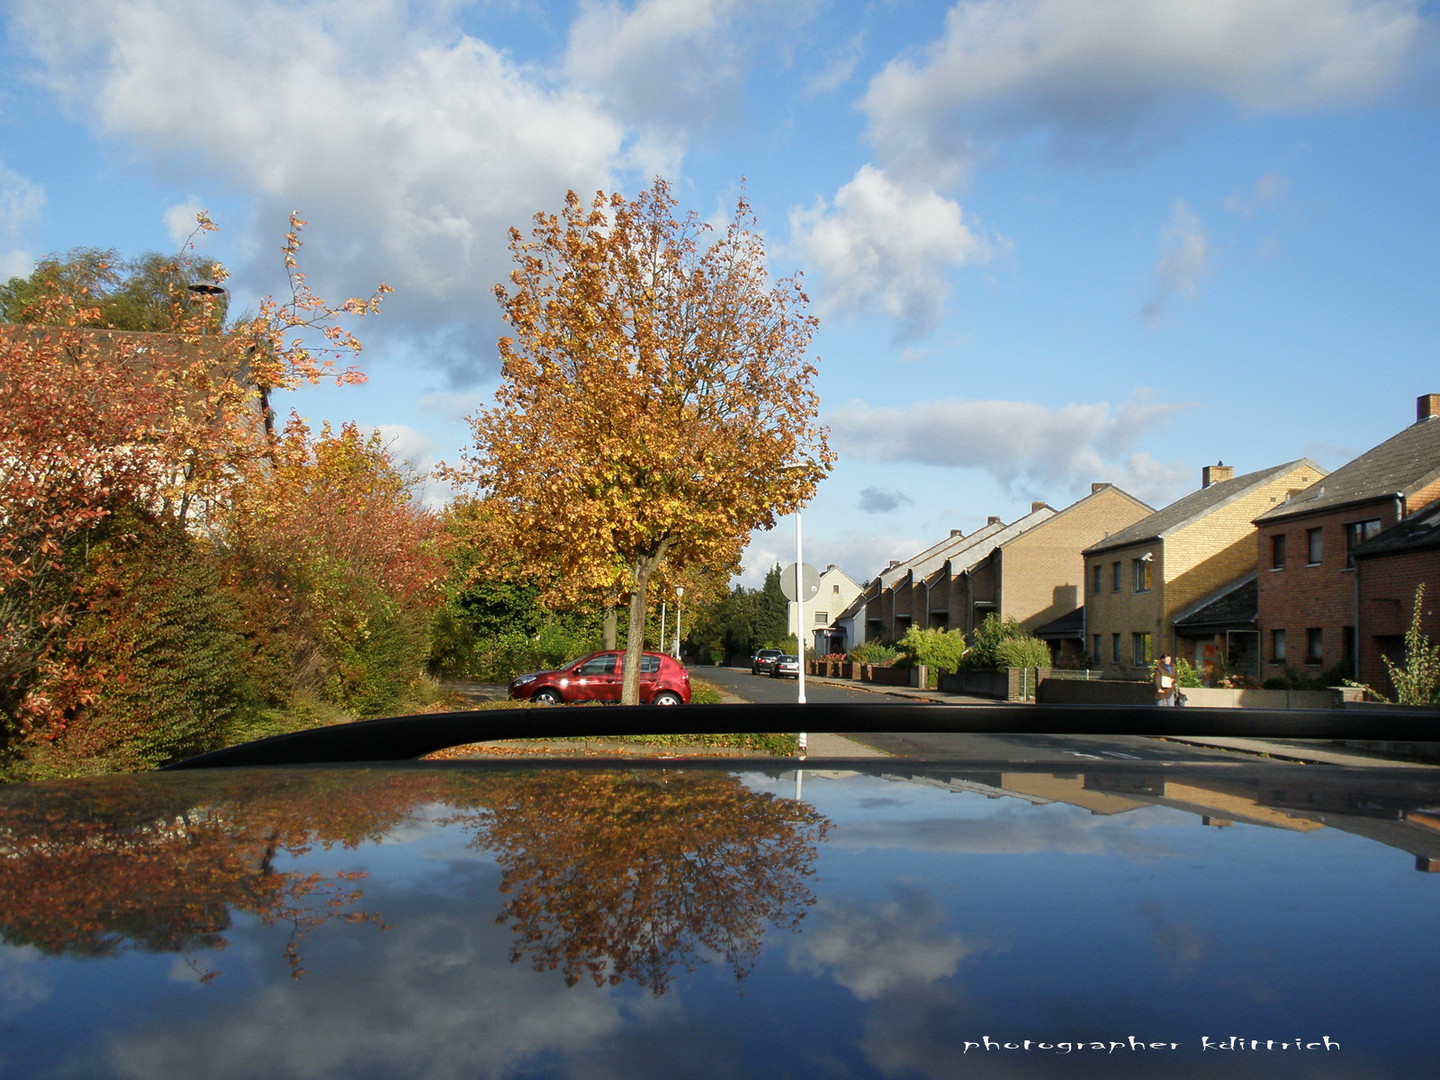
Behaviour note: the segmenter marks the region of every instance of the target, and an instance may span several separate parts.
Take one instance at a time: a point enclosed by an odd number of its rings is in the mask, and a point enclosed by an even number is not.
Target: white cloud
[[[1300,110],[1366,101],[1398,86],[1424,33],[1417,0],[1039,0],[974,0],[951,7],[943,35],[921,56],[896,59],[873,80],[864,101],[872,139],[887,164],[938,181],[957,178],[981,155],[976,136],[1044,132],[1064,148],[1111,147],[1145,124],[1173,122],[1187,104],[1218,98],[1250,112]]]
[[[1164,316],[1173,297],[1192,299],[1196,296],[1198,279],[1208,268],[1210,261],[1210,247],[1208,235],[1200,221],[1183,200],[1177,200],[1173,206],[1171,220],[1162,228],[1160,255],[1154,271],[1155,291],[1140,313],[1152,325],[1157,324]]]
[[[0,234],[5,246],[0,248],[0,282],[12,277],[28,275],[34,268],[34,259],[28,252],[14,246],[25,228],[37,218],[46,201],[43,188],[0,164]]]
[[[275,230],[297,207],[313,226],[306,236],[314,267],[331,264],[334,273],[311,277],[322,296],[367,291],[382,279],[397,288],[385,318],[421,327],[496,318],[488,290],[510,270],[504,230],[559,202],[565,190],[610,187],[614,171],[626,167],[625,130],[592,96],[561,84],[400,0],[319,0],[304,4],[265,0],[242,5],[205,5],[202,18],[189,0],[80,0],[64,5],[18,0],[11,13],[54,89],[83,111],[102,134],[126,141],[167,169],[218,175],[257,198],[256,227]],[[258,241],[270,269],[278,232]]]
[[[681,133],[727,120],[740,108],[746,76],[756,50],[772,42],[788,40],[794,29],[809,19],[817,5],[812,1],[778,4],[755,0],[639,0],[628,7],[617,0],[585,0],[571,29],[565,69],[575,84],[598,93],[620,116],[642,125],[655,125],[682,141]]]
[[[947,274],[958,268],[988,261],[995,247],[968,225],[959,204],[928,187],[898,182],[884,171],[867,163],[837,192],[832,206],[822,201],[809,208],[791,211],[791,242],[801,262],[820,279],[818,307],[821,315],[880,314],[897,321],[901,338],[914,338],[929,332],[939,321],[949,289]]]
[[[1227,211],[1246,218],[1252,217],[1261,210],[1269,207],[1283,200],[1289,191],[1289,181],[1283,176],[1273,172],[1267,172],[1259,178],[1250,192],[1231,196],[1226,199],[1224,205]]]
[[[1091,482],[1111,482],[1154,506],[1171,500],[1187,481],[1188,469],[1164,465],[1132,449],[1137,438],[1159,426],[1187,406],[1157,401],[1142,389],[1117,407],[1108,403],[1072,404],[1054,408],[1032,402],[941,399],[917,402],[903,407],[872,407],[858,401],[827,414],[833,444],[844,457],[883,463],[983,469],[1008,488],[1031,483],[1047,489],[1062,485],[1073,498],[1087,491]]]
[[[174,247],[179,248],[194,235],[198,227],[197,215],[205,210],[204,205],[194,198],[168,208],[162,216],[168,234]]]

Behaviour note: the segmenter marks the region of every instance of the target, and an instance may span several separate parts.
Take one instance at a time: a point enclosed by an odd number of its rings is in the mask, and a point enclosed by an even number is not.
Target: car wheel
[[[531,699],[534,703],[542,705],[558,705],[563,704],[563,699],[556,690],[548,688],[544,688],[537,691],[533,694]]]
[[[683,704],[681,697],[676,693],[672,691],[661,691],[654,696],[651,704],[665,706],[670,706]]]

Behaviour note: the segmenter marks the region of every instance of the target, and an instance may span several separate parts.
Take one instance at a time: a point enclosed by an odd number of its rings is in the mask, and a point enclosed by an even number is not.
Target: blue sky
[[[1197,487],[1201,466],[1221,460],[1243,472],[1306,456],[1331,469],[1412,422],[1416,395],[1440,391],[1440,6],[1418,0],[634,0],[419,2],[396,0],[5,0],[0,48],[0,276],[28,272],[36,258],[78,246],[174,251],[202,207],[222,226],[200,249],[230,266],[237,309],[281,287],[279,244],[292,208],[308,221],[303,262],[322,296],[365,295],[382,279],[397,289],[382,316],[359,325],[367,385],[303,390],[284,403],[315,421],[353,419],[382,431],[419,468],[457,459],[469,436],[464,417],[494,393],[500,319],[490,289],[509,272],[505,229],[560,205],[565,189],[638,191],[659,172],[702,217],[727,217],[743,179],[779,274],[801,270],[818,316],[821,403],[840,462],[805,514],[806,561],[839,565],[858,580],[992,514],[1012,521],[1040,499],[1060,509],[1107,480],[1158,507]],[[790,521],[751,541],[746,580],[794,556]]]

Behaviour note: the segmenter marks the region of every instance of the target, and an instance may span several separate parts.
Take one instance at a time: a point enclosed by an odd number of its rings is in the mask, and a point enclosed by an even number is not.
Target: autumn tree
[[[33,274],[0,287],[0,308],[15,324],[0,326],[0,386],[7,407],[0,411],[0,540],[0,750],[13,738],[48,737],[73,701],[63,700],[79,656],[66,636],[86,602],[82,590],[95,531],[124,509],[135,508],[156,524],[189,528],[271,467],[273,437],[265,421],[268,391],[332,378],[342,383],[363,379],[350,363],[360,344],[341,324],[345,316],[375,311],[388,287],[381,285],[372,297],[328,304],[311,292],[297,263],[303,222],[293,215],[281,251],[289,277],[288,296],[263,299],[256,313],[223,327],[222,266],[192,259],[189,244],[176,259],[148,256],[121,266],[106,252],[83,251],[41,261]],[[215,229],[201,213],[196,233]]]
[[[752,213],[743,197],[722,233],[690,214],[678,217],[670,187],[660,179],[633,200],[598,192],[588,205],[572,192],[560,214],[537,213],[530,236],[511,230],[512,284],[494,290],[513,334],[499,340],[503,377],[494,404],[470,419],[476,443],[452,477],[476,484],[503,510],[506,546],[537,567],[558,569],[551,594],[630,598],[622,701],[637,703],[647,590],[661,566],[734,569],[749,533],[804,503],[834,461],[823,429],[817,423],[816,369],[806,353],[815,325],[798,279],[772,280]]]

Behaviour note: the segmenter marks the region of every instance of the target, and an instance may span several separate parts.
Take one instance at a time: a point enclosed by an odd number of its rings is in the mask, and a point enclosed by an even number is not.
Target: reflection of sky
[[[502,903],[496,866],[469,847],[470,830],[428,823],[430,810],[406,823],[403,842],[320,849],[281,868],[367,870],[361,909],[382,914],[386,927],[327,922],[303,940],[305,976],[292,980],[283,953],[290,929],[236,916],[228,950],[192,957],[128,954],[122,962],[43,959],[32,949],[0,946],[0,1075],[10,1078],[374,1078],[845,1077],[1371,1077],[1411,1080],[1440,1074],[1440,1054],[1430,1040],[1440,946],[1440,878],[1415,873],[1403,853],[1331,830],[1301,835],[1254,827],[1206,828],[1194,816],[1159,807],[1103,818],[1075,809],[858,778],[806,785],[805,798],[836,824],[809,880],[816,897],[798,935],[772,932],[752,972],[739,986],[724,962],[677,975],[671,993],[657,1000],[635,984],[602,989],[508,962],[511,929],[494,921]],[[963,1043],[988,1035],[1001,1039],[1107,1040],[1132,1036],[1198,1045],[1199,1037],[1338,1038],[1343,1056],[1137,1056],[966,1055]],[[209,986],[187,976],[192,964],[220,972]],[[760,777],[755,786],[784,795],[784,784]]]

